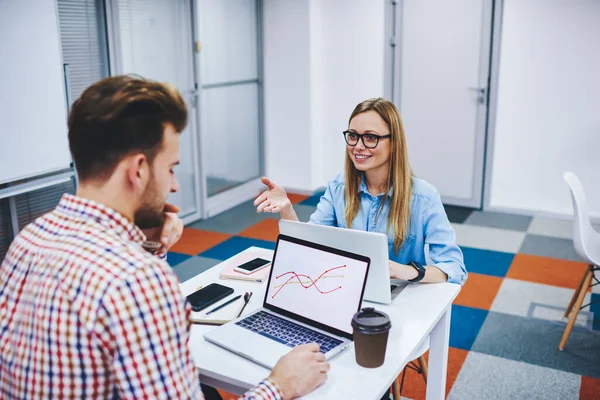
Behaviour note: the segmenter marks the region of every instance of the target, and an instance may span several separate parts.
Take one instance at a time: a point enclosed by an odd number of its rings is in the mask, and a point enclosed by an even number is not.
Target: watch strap
[[[423,265],[417,262],[413,261],[412,261],[408,264],[417,270],[418,274],[419,275],[415,278],[408,281],[410,282],[419,282],[424,278],[426,270],[425,269]]]

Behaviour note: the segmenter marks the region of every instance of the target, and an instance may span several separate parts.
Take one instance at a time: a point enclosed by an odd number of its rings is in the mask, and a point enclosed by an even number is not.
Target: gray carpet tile
[[[505,278],[495,298],[490,310],[506,314],[555,322],[564,323],[563,314],[573,295],[575,290],[556,286]],[[592,329],[594,314],[587,308],[580,311],[576,320],[577,326]],[[584,300],[584,304],[588,303],[591,299],[591,295],[587,294]]]
[[[266,218],[268,215],[261,213],[257,213],[252,200],[244,203],[209,219],[196,222],[189,225],[189,227],[206,230],[232,234],[236,234],[252,226]]]
[[[600,378],[600,333],[579,327],[574,328],[564,350],[559,352],[558,346],[564,332],[565,324],[542,321],[538,319],[519,317],[490,311],[471,350],[508,359],[596,378]]]
[[[455,223],[463,223],[469,216],[473,211],[473,209],[464,207],[454,206],[448,205],[444,205],[445,210],[447,215],[450,222]]]
[[[583,261],[575,251],[572,240],[538,235],[527,234],[520,248],[519,253],[569,260],[576,261]]]
[[[490,227],[504,229],[521,231],[526,232],[532,220],[532,217],[491,212],[473,211],[464,222],[464,224]]]
[[[456,240],[458,245],[479,249],[497,251],[509,253],[516,253],[521,247],[526,235],[525,232],[487,227],[462,224],[452,224],[456,234]]]
[[[482,399],[491,400],[518,399],[543,399],[548,400],[579,399],[581,377],[575,374],[492,356],[471,351],[468,355],[458,376],[448,396],[448,400],[478,400]]]
[[[528,233],[544,236],[548,236],[567,239],[572,239],[573,235],[573,220],[556,220],[551,218],[541,217],[534,217],[528,229]],[[596,231],[600,232],[600,224],[594,222],[592,225]]]
[[[528,229],[528,233],[537,235],[568,239],[572,239],[573,227],[573,221],[559,220],[543,217],[534,217]]]

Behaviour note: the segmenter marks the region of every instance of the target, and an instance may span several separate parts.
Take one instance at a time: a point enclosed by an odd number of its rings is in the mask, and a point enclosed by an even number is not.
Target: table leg
[[[448,352],[450,327],[451,309],[450,305],[431,331],[430,338],[429,363],[429,368],[426,397],[427,400],[436,400],[445,399]]]

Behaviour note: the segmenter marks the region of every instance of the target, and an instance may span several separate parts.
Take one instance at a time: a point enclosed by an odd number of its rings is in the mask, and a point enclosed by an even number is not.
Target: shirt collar
[[[361,173],[361,181],[359,186],[358,193],[364,192],[365,193],[370,194],[366,182],[366,178],[364,173]],[[393,186],[389,189],[388,193],[388,197],[391,197],[393,193]],[[376,196],[377,197],[383,196],[383,193]]]
[[[70,216],[71,217],[83,219],[95,219],[100,225],[113,232],[126,241],[132,241],[141,244],[147,239],[141,229],[131,222],[121,214],[114,210],[104,205],[92,200],[69,194],[64,194],[59,203],[57,210]]]

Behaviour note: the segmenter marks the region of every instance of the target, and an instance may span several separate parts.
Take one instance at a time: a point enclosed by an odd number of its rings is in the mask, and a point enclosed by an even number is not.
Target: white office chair
[[[569,319],[559,346],[559,350],[563,350],[574,325],[575,321],[580,310],[590,305],[592,303],[582,306],[583,301],[589,288],[600,283],[594,274],[599,270],[600,260],[600,234],[592,227],[589,216],[586,198],[581,182],[574,173],[569,171],[564,173],[563,177],[570,189],[574,211],[573,240],[575,249],[579,256],[588,262],[589,264],[565,312],[564,317],[569,317]],[[592,279],[596,282],[592,285]]]

